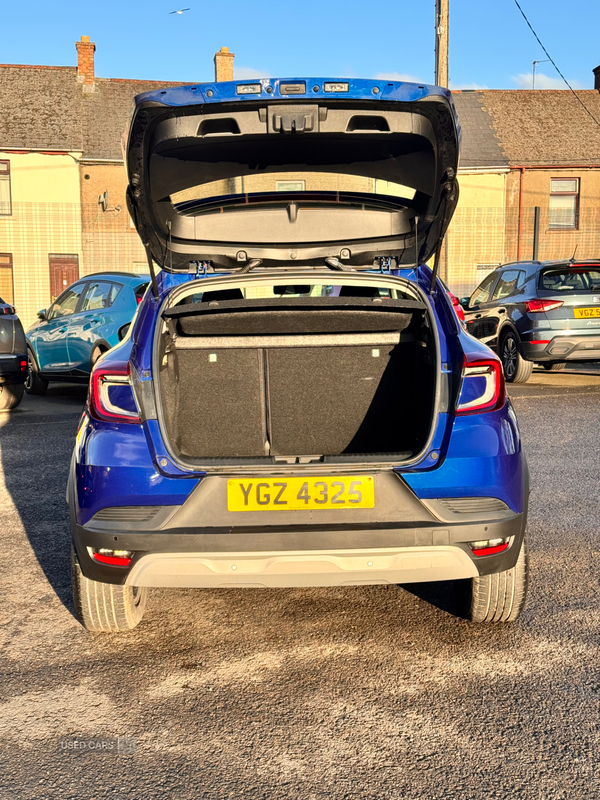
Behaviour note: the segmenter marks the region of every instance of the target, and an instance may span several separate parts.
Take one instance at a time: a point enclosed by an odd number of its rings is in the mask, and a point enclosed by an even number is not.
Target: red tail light
[[[452,293],[448,291],[448,296],[449,296],[454,307],[455,311],[457,315],[461,321],[465,321],[464,311],[462,307],[458,298]]]
[[[470,545],[474,556],[487,556],[496,554],[507,550],[511,542],[509,539],[496,539],[492,540],[475,542],[471,542]]]
[[[456,412],[457,415],[463,415],[487,412],[501,408],[505,401],[505,384],[503,370],[499,361],[493,360],[470,360],[465,356],[462,375],[462,380]]]
[[[8,305],[4,305],[6,306],[0,306],[0,314],[7,315],[15,315],[16,311],[15,307]]]
[[[129,566],[135,553],[133,551],[121,550],[113,550],[101,548],[98,550],[92,550],[92,556],[97,562],[108,565],[124,567]]]
[[[559,307],[563,305],[565,301],[555,300],[550,300],[532,299],[534,300],[525,301],[524,304],[528,312],[533,313],[539,313],[548,311]]]
[[[129,365],[121,363],[106,365],[102,362],[93,368],[90,378],[89,399],[89,407],[91,415],[98,420],[137,424],[141,422],[139,411],[130,411],[120,407],[111,402],[110,393],[111,388],[131,386],[129,374]]]

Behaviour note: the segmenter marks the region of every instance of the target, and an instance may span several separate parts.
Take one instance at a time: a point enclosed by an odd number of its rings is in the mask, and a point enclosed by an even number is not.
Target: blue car
[[[128,207],[147,252],[152,281],[126,339],[107,353],[92,371],[88,401],[79,427],[67,489],[73,532],[72,575],[75,606],[83,626],[94,631],[121,631],[140,623],[150,587],[290,587],[449,582],[458,613],[477,623],[516,620],[524,605],[528,578],[527,539],[528,472],[514,410],[506,394],[500,358],[462,328],[438,274],[440,247],[458,199],[457,172],[460,131],[450,92],[438,87],[368,80],[270,79],[180,87],[138,95],[127,136]]]
[[[29,394],[45,394],[49,381],[88,382],[92,367],[101,355],[115,345],[124,337],[142,299],[149,282],[149,276],[120,272],[106,272],[89,275],[75,282],[60,295],[49,308],[38,312],[38,321],[27,330],[28,372],[25,388]]]

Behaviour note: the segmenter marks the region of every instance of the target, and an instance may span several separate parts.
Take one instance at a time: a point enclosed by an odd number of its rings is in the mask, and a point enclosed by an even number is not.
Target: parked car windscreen
[[[476,288],[469,300],[469,307],[473,307],[489,301],[492,289],[497,278],[497,273],[495,272],[487,276],[477,289]]]
[[[570,266],[566,267],[559,267],[547,268],[540,273],[539,288],[548,291],[560,293],[571,292],[573,293],[591,291],[600,291],[600,266]]]
[[[75,311],[81,294],[86,284],[80,284],[72,287],[65,291],[54,303],[51,307],[48,315],[48,319],[53,319],[57,317],[73,314]]]

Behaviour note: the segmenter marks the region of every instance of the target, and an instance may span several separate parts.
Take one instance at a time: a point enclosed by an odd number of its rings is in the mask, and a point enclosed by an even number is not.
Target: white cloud
[[[250,80],[271,77],[267,70],[259,70],[249,67],[239,66],[241,67],[234,66],[234,80]]]
[[[567,89],[566,83],[559,77],[555,77],[549,76],[541,72],[536,72],[535,79],[535,89]],[[532,73],[522,73],[515,76],[511,76],[511,79],[519,89],[532,89]],[[575,89],[583,88],[578,80],[568,79],[571,86]]]
[[[471,90],[483,90],[489,88],[485,85],[481,85],[476,83],[464,84],[458,84],[451,81],[449,83],[449,88],[452,90],[462,90],[466,89]]]
[[[424,83],[420,78],[413,76],[409,74],[405,74],[396,72],[389,73],[377,73],[374,77],[375,80],[381,80],[401,82],[408,82],[420,84]]]

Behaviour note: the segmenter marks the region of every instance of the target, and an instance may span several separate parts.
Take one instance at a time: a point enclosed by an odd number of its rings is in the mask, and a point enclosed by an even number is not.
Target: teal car
[[[28,376],[24,387],[29,394],[44,394],[50,381],[63,381],[87,383],[92,367],[102,354],[118,343],[125,335],[147,288],[150,278],[145,275],[120,272],[104,272],[86,276],[69,286],[49,307],[38,313],[38,321],[27,330]]]

